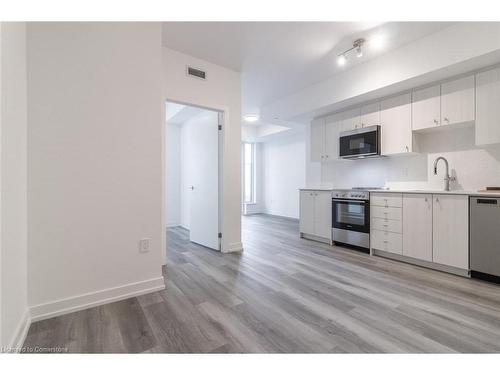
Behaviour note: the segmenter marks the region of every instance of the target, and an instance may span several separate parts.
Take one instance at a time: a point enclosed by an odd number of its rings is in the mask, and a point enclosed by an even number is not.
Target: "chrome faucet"
[[[439,160],[443,160],[445,164],[446,169],[446,173],[444,178],[445,184],[445,191],[450,191],[450,181],[454,181],[457,179],[456,178],[449,175],[449,165],[447,159],[441,156],[437,158],[436,157],[434,164],[434,175],[437,175],[437,165],[439,161]]]

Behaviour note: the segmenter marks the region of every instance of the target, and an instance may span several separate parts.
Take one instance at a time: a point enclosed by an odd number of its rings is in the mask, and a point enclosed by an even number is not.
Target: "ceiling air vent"
[[[194,77],[199,79],[206,80],[206,72],[202,70],[188,66],[187,67],[187,75],[190,76]]]

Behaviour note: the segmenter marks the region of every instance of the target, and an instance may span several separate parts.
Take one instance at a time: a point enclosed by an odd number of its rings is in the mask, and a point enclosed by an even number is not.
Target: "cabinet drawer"
[[[375,206],[392,207],[402,207],[402,193],[370,193],[370,201],[371,205]]]
[[[402,208],[392,207],[371,206],[370,208],[371,212],[371,217],[374,218],[379,218],[393,220],[401,220],[402,218]]]
[[[394,233],[386,231],[372,230],[371,232],[370,243],[372,248],[393,253],[402,255],[402,235],[398,233]]]
[[[372,228],[376,230],[392,232],[397,233],[402,233],[402,221],[398,220],[393,220],[378,218],[373,218],[370,223],[371,227]]]

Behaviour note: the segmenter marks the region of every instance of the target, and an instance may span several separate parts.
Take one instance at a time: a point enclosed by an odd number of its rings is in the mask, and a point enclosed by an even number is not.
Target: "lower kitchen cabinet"
[[[431,262],[433,261],[432,231],[433,221],[432,198],[432,194],[403,194],[403,238],[402,255]]]
[[[325,242],[331,242],[331,219],[332,215],[331,200],[331,191],[311,190],[300,190],[300,230],[301,236],[313,236],[316,238]]]
[[[444,195],[433,195],[433,258],[433,262],[462,269],[469,269],[469,241],[468,222],[469,212],[468,197],[464,195]]]
[[[399,194],[378,192],[370,196],[371,225],[370,248],[378,255],[391,257],[393,253],[398,260],[403,260],[430,267],[467,276],[469,268],[469,233],[468,229],[469,217],[468,195],[442,194],[408,193]]]

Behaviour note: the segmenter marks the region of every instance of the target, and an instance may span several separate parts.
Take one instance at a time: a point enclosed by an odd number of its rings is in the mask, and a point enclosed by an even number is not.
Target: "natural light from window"
[[[243,151],[244,155],[244,190],[244,203],[254,203],[254,150],[254,144],[250,143],[244,143]]]

